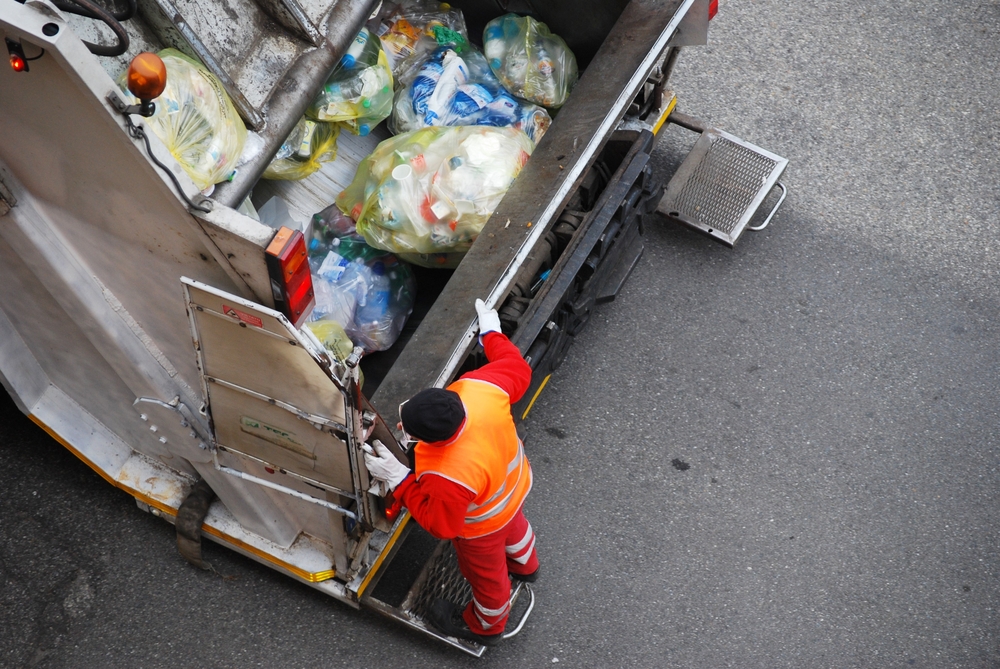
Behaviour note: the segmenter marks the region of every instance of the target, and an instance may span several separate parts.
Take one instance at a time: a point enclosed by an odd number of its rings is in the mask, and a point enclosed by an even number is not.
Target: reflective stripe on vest
[[[532,483],[531,471],[510,412],[510,398],[502,389],[488,382],[463,378],[447,388],[459,393],[466,411],[466,421],[460,433],[449,442],[434,444],[420,442],[415,446],[416,474],[418,479],[426,474],[433,473],[469,489],[475,495],[467,510],[461,537],[472,538],[486,535],[498,530],[508,523],[523,503]]]

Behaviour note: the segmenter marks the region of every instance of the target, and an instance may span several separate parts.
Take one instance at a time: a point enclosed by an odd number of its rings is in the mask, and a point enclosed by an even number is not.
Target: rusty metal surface
[[[660,45],[665,45],[679,19],[679,14],[692,4],[686,0],[635,0],[626,8],[550,129],[436,302],[372,398],[375,407],[393,417],[398,404],[445,375],[473,341],[468,332],[475,318],[474,299],[493,297],[492,303],[502,301],[505,280],[513,264],[524,261],[540,231],[548,226],[562,208],[590,161],[600,150],[654,63]]]
[[[218,185],[213,195],[216,201],[234,208],[245,199],[270,162],[271,158],[303,114],[313,97],[369,15],[377,0],[358,1],[340,0],[334,7],[326,22],[326,39],[320,46],[305,53],[299,57],[276,86],[275,91],[262,108],[268,124],[257,132],[264,141],[264,148],[255,159],[241,166],[233,181]]]

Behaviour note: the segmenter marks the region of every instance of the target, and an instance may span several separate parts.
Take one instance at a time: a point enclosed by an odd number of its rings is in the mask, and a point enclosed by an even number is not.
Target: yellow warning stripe
[[[326,570],[318,572],[308,572],[282,560],[235,537],[224,533],[204,523],[202,527],[203,531],[268,562],[308,582],[316,583],[334,578],[335,570]],[[162,502],[146,495],[141,492],[123,484],[109,476],[106,472],[86,457],[36,416],[29,414],[29,418],[60,444],[66,448],[109,483],[124,491],[145,504],[171,516],[176,517],[177,510]]]
[[[411,518],[409,512],[404,510],[405,517],[398,525],[390,538],[363,580],[357,591],[358,598],[360,598],[379,569],[385,558],[401,535],[404,528],[408,523]]]
[[[529,404],[522,415],[522,420],[526,419],[528,414],[532,408],[535,402],[548,382],[552,375],[553,374],[548,374],[545,378],[539,387],[529,403]]]
[[[666,108],[661,114],[654,126],[652,131],[654,135],[657,135],[669,116],[677,105],[677,99],[676,94],[671,93],[671,99]]]

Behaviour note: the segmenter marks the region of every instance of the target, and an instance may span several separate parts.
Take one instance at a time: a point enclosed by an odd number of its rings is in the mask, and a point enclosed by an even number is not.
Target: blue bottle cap
[[[370,132],[370,128],[368,124],[361,124],[358,129],[360,136],[367,136]]]
[[[354,55],[350,54],[345,54],[341,61],[341,66],[348,68],[352,68],[356,63],[356,59]]]

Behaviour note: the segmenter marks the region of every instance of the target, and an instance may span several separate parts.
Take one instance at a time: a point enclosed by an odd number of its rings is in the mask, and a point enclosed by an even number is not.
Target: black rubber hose
[[[76,4],[74,0],[54,0],[54,4],[62,11],[86,17],[91,19],[100,20],[99,16]],[[109,11],[110,15],[117,21],[123,21],[128,20],[134,17],[137,11],[137,0],[127,0],[127,8],[123,11]]]
[[[128,35],[122,26],[114,16],[91,0],[68,0],[94,15],[92,18],[103,21],[115,34],[118,44],[111,46],[91,43],[84,41],[84,45],[95,55],[112,57],[124,54],[128,49],[130,42]],[[135,6],[135,0],[129,0],[130,8]]]

